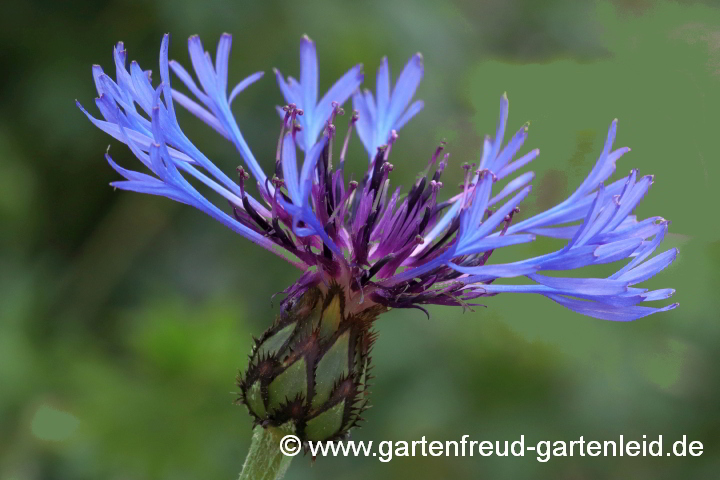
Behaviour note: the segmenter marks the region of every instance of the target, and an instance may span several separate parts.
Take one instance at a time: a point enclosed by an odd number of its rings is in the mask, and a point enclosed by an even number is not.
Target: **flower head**
[[[520,222],[514,220],[521,202],[531,193],[532,171],[515,175],[540,153],[535,149],[515,159],[528,135],[525,125],[504,144],[508,107],[506,95],[500,101],[500,120],[494,137],[486,137],[478,165],[465,163],[465,182],[461,193],[441,202],[442,174],[450,159],[442,144],[431,156],[422,175],[404,195],[402,189],[390,187],[391,151],[399,130],[424,106],[420,100],[410,104],[423,74],[422,56],[412,56],[391,91],[389,62],[384,58],[378,70],[376,100],[370,92],[357,90],[363,78],[360,64],[352,68],[318,101],[318,65],[313,41],[302,37],[300,82],[275,72],[284,100],[274,174],[267,175],[252,153],[229,107],[238,94],[263,76],[260,71],[239,82],[228,94],[228,63],[232,38],[225,33],[219,41],[214,63],[197,36],[189,38],[188,47],[197,82],[178,62],[168,60],[168,35],[163,38],[160,56],[160,84],[153,88],[149,73],[132,61],[128,71],[122,42],[114,48],[116,80],[95,65],[93,73],[99,96],[95,102],[103,118],[98,120],[82,109],[95,125],[128,146],[151,174],[121,168],[106,154],[108,162],[126,179],[112,183],[117,188],[164,196],[196,207],[248,239],[281,256],[305,272],[286,292],[285,308],[309,289],[337,283],[344,288],[347,308],[356,312],[378,305],[388,308],[421,308],[422,304],[473,305],[476,299],[508,292],[541,294],[570,309],[586,315],[613,320],[632,320],[677,306],[645,307],[644,302],[669,298],[673,290],[650,291],[635,286],[671,264],[677,253],[675,248],[650,258],[668,230],[669,222],[658,216],[640,221],[631,213],[652,185],[652,176],[639,177],[636,169],[624,178],[606,184],[627,148],[613,149],[617,120],[611,124],[605,145],[594,167],[576,191],[560,204]],[[246,165],[238,168],[238,181],[231,180],[185,136],[174,113],[177,102],[234,144]],[[499,248],[533,241],[537,235],[568,240],[562,249],[511,263],[493,263],[491,254]],[[370,157],[368,170],[360,181],[346,179],[344,168],[347,146],[355,128]],[[578,270],[584,266],[630,260],[607,278],[547,276],[547,272]],[[352,95],[355,111],[349,116],[347,133],[338,150],[336,124],[344,113],[342,106]],[[229,210],[212,203],[187,180],[191,176],[228,201]],[[185,84],[192,97],[171,88],[170,70]],[[254,198],[244,186],[255,181],[260,197]],[[525,283],[502,284],[503,278],[524,277]],[[498,181],[510,179],[500,191],[494,188]]]
[[[127,145],[144,166],[145,173],[121,167],[106,154],[107,161],[125,179],[111,183],[116,188],[167,197],[199,209],[251,241],[280,256],[303,271],[296,283],[287,288],[278,319],[255,344],[247,372],[240,379],[242,399],[259,424],[282,425],[291,421],[303,440],[323,440],[342,436],[359,421],[367,402],[372,325],[378,315],[391,308],[423,308],[426,304],[472,306],[481,298],[509,292],[540,294],[578,313],[607,320],[629,321],[678,306],[648,307],[645,302],[668,299],[673,289],[650,290],[636,286],[668,266],[677,256],[675,248],[653,256],[668,230],[669,222],[659,216],[639,220],[632,213],[654,180],[633,170],[626,177],[610,182],[616,163],[629,149],[612,149],[618,121],[612,121],[602,153],[584,181],[567,199],[542,213],[517,221],[520,203],[531,193],[532,172],[519,173],[540,153],[534,149],[517,157],[529,133],[524,125],[505,143],[509,101],[503,95],[496,135],[485,139],[479,164],[463,164],[465,178],[461,193],[443,201],[441,177],[450,160],[443,143],[432,152],[421,175],[406,192],[390,185],[391,151],[401,128],[424,107],[422,101],[411,102],[424,73],[421,55],[411,57],[391,90],[389,62],[384,58],[378,70],[376,96],[358,89],[363,79],[361,64],[351,68],[318,102],[318,66],[314,43],[305,36],[301,41],[300,81],[275,74],[286,104],[278,109],[281,117],[274,169],[268,175],[255,158],[230,109],[240,92],[262,77],[262,71],[248,76],[228,92],[228,64],[232,37],[226,33],[219,41],[214,61],[197,36],[189,38],[188,47],[196,79],[177,62],[168,60],[168,35],[163,38],[160,54],[160,83],[153,87],[150,72],[131,61],[129,71],[122,42],[114,48],[115,80],[96,65],[92,71],[98,93],[96,104],[102,118],[95,118],[77,103],[95,126]],[[185,136],[174,111],[178,103],[234,145],[244,162],[233,181]],[[494,262],[494,250],[533,241],[537,235],[565,240],[561,249],[508,263]],[[358,182],[347,178],[344,167],[352,131],[356,131],[371,160],[366,172]],[[582,267],[624,261],[612,276],[601,278],[582,276]],[[342,106],[351,96],[354,108],[341,143],[335,126],[345,113]],[[228,204],[222,208],[207,198],[189,180],[209,188]],[[190,96],[171,88],[170,69],[186,87]],[[254,181],[259,195],[254,197],[246,187]],[[504,279],[520,277],[509,285]]]

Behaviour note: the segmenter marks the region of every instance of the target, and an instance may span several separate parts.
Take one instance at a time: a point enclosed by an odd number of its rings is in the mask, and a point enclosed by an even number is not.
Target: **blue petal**
[[[169,34],[164,34],[161,45],[159,62],[161,79],[163,88],[163,93],[170,117],[174,121],[176,121],[176,116],[172,100],[172,91],[170,82],[169,67],[169,60],[168,56],[169,48]]]
[[[597,302],[576,300],[557,295],[549,294],[549,298],[565,307],[578,313],[596,318],[614,321],[632,321],[652,314],[671,310],[677,307],[677,303],[672,304],[661,308],[656,308],[640,306],[622,307],[614,306]]]
[[[285,99],[288,104],[293,103],[297,105],[302,102],[300,99],[296,97],[295,93],[289,86],[282,75],[278,69],[273,69],[275,74],[277,83]]]
[[[229,33],[224,33],[219,40],[216,52],[216,57],[215,66],[217,81],[218,92],[225,93],[227,90],[229,57],[231,48],[232,37]]]
[[[264,72],[260,71],[253,74],[247,77],[236,85],[232,90],[230,94],[228,99],[228,103],[231,104],[236,96],[243,91],[250,85],[254,83],[260,79],[264,76]]]
[[[664,300],[671,297],[675,293],[675,289],[662,289],[653,291],[642,294],[646,301]]]
[[[377,104],[376,112],[379,118],[385,118],[390,102],[390,71],[387,57],[383,57],[377,72],[376,86]],[[379,139],[375,139],[376,143]]]
[[[618,277],[619,280],[625,281],[632,285],[638,283],[645,281],[661,271],[671,264],[677,256],[678,250],[673,248],[656,256]]]
[[[211,102],[208,96],[199,89],[189,73],[177,62],[173,60],[169,62],[169,65],[175,74],[191,92],[199,100],[209,108],[211,108]]]
[[[106,154],[105,157],[108,162],[114,170],[115,170],[128,180],[140,182],[144,182],[150,184],[162,184],[162,182],[156,178],[146,174],[126,169],[120,166],[112,160],[109,154]]]
[[[526,198],[533,187],[527,186],[506,203],[484,222],[478,227],[474,227],[474,223],[470,223],[470,229],[458,233],[459,237],[458,244],[458,254],[465,254],[469,249],[477,250],[477,245],[488,240],[502,237],[489,236],[515,207]],[[485,211],[485,205],[487,205],[487,201],[479,203],[483,210],[479,212],[480,218]],[[483,183],[493,184],[488,175],[487,182],[483,181]]]
[[[493,183],[491,175],[487,175],[481,179],[472,192],[471,204],[470,208],[464,211],[460,217],[460,228],[458,233],[459,241],[459,245],[463,245],[469,242],[474,236],[474,232],[479,226],[485,214],[489,200]]]
[[[508,164],[496,173],[498,179],[502,179],[533,161],[539,154],[539,149],[534,149],[520,158],[515,161]]]
[[[585,219],[582,225],[568,243],[564,249],[566,251],[573,247],[577,243],[579,239],[586,231],[590,229],[596,216],[599,214],[602,207],[605,193],[604,185],[600,183],[595,199],[593,201],[592,206],[588,211]],[[581,244],[577,246],[583,245]]]
[[[515,155],[523,145],[528,135],[528,125],[526,124],[517,132],[510,141],[500,152],[494,162],[492,168],[493,172],[499,172]],[[502,142],[502,137],[499,141]]]
[[[356,123],[356,131],[367,152],[370,153],[373,149],[374,141],[373,137],[374,135],[372,119],[365,97],[361,92],[357,91],[353,96],[353,107],[358,113],[358,119]],[[375,155],[374,154],[370,154],[371,158]]]
[[[423,59],[421,54],[417,53],[409,60],[400,75],[393,90],[388,109],[385,119],[381,121],[379,132],[389,132],[391,128],[400,117],[412,99],[419,84],[423,77],[424,71]],[[381,142],[387,142],[387,138],[377,138]]]
[[[413,103],[394,125],[393,129],[397,131],[404,127],[413,117],[423,110],[424,106],[424,102],[421,100],[413,102]]]
[[[536,236],[529,234],[516,234],[514,235],[507,235],[492,237],[487,237],[481,240],[475,241],[457,250],[456,255],[465,255],[483,252],[517,244],[533,242]]]
[[[314,174],[317,162],[327,142],[327,137],[323,136],[310,150],[309,152],[306,152],[300,176],[300,193],[303,203],[307,201],[312,185],[312,178]]]
[[[609,263],[627,258],[641,246],[643,242],[642,238],[633,237],[598,246],[593,253],[596,260],[592,263]]]
[[[213,101],[217,99],[217,85],[215,79],[215,73],[210,61],[206,55],[200,38],[195,34],[188,39],[188,49],[192,65],[196,75],[201,85],[207,94]]]
[[[527,276],[536,282],[554,289],[559,289],[573,292],[575,294],[594,295],[616,295],[626,292],[628,287],[628,283],[620,280],[613,280],[593,278],[571,278],[549,277],[537,274],[533,274]]]
[[[131,76],[135,92],[135,98],[146,113],[148,113],[152,107],[152,99],[154,90],[145,72],[142,70],[137,62],[133,61],[131,63]]]
[[[283,140],[282,161],[283,177],[287,187],[290,197],[296,205],[300,205],[300,194],[296,155],[296,147],[291,134],[287,134]]]
[[[480,281],[485,281],[490,278],[509,278],[527,275],[537,272],[537,267],[530,265],[516,265],[512,264],[498,265],[486,265],[470,267],[463,266],[452,263],[448,263],[450,267],[465,274],[474,275],[461,280],[466,283],[472,283]]]
[[[495,139],[492,143],[492,148],[486,162],[481,161],[480,165],[480,169],[487,168],[492,171],[496,171],[495,161],[498,155],[501,146],[503,142],[506,125],[507,124],[509,103],[506,92],[501,96],[500,107],[500,117],[497,126]]]
[[[299,107],[305,109],[305,114],[312,118],[314,115],[315,106],[317,102],[318,80],[318,66],[315,45],[313,41],[306,35],[301,38],[300,47],[300,83],[302,87],[302,102]]]
[[[172,99],[181,105],[187,110],[201,120],[211,127],[228,140],[231,140],[231,136],[217,118],[210,112],[179,91],[173,90],[172,93]]]
[[[647,192],[652,183],[652,176],[645,176],[628,190],[625,195],[621,196],[619,203],[620,206],[612,221],[605,227],[604,231],[610,231],[617,227],[635,208]]]
[[[339,106],[345,104],[350,97],[359,87],[363,80],[362,65],[358,64],[346,72],[325,94],[316,106],[314,124],[312,129],[313,133],[312,141],[314,142],[318,135],[324,127],[325,123],[329,118],[333,110],[332,103],[336,101]]]
[[[533,180],[535,175],[534,172],[526,172],[526,173],[516,178],[511,181],[496,195],[490,200],[488,206],[492,206],[512,193],[518,189],[526,185]]]
[[[655,235],[654,239],[641,249],[637,254],[633,260],[624,267],[614,274],[611,278],[618,278],[641,263],[649,256],[653,253],[663,240],[668,229],[669,222],[662,222],[660,231]]]
[[[425,104],[421,101],[417,101],[408,107],[423,76],[424,69],[422,57],[419,53],[410,58],[400,75],[391,94],[390,89],[390,69],[386,57],[382,59],[377,75],[377,106],[371,93],[367,89],[364,93],[356,92],[353,96],[354,107],[359,113],[359,119],[357,125],[357,132],[367,152],[370,162],[376,156],[377,148],[388,143],[393,130],[399,130],[423,108]]]
[[[110,185],[118,189],[159,196],[162,196],[184,204],[190,204],[191,202],[183,192],[170,187],[159,181],[157,184],[153,184],[143,181],[127,180],[125,181],[116,181],[111,183]]]

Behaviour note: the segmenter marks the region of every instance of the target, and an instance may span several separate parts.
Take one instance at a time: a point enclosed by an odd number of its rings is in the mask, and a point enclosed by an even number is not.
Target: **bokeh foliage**
[[[630,324],[616,324],[577,316],[542,298],[498,296],[474,312],[434,307],[431,321],[418,312],[393,311],[382,318],[374,354],[376,381],[367,426],[353,434],[356,440],[457,440],[465,433],[478,440],[571,440],[664,435],[668,442],[685,435],[706,445],[700,458],[556,458],[544,465],[531,458],[398,458],[386,464],[367,458],[321,459],[311,469],[308,458],[294,460],[288,478],[717,478],[720,462],[719,302],[720,232],[717,219],[718,137],[720,96],[720,10],[710,2],[533,0],[424,2],[370,0],[365,2],[309,1],[300,2],[35,0],[4,6],[0,29],[0,366],[0,479],[135,479],[234,478],[250,439],[250,416],[232,404],[236,370],[246,366],[251,334],[261,334],[276,313],[269,297],[293,281],[298,272],[196,212],[166,200],[113,191],[107,184],[117,177],[101,158],[110,139],[93,129],[74,105],[75,97],[92,106],[91,63],[110,68],[113,42],[125,40],[130,57],[155,70],[161,33],[172,31],[171,56],[186,62],[184,38],[199,32],[210,49],[223,30],[235,34],[229,77],[239,79],[256,70],[296,72],[298,38],[306,32],[318,42],[323,88],[358,60],[364,62],[370,87],[381,55],[388,54],[394,73],[418,49],[425,55],[426,77],[418,92],[427,109],[403,131],[393,153],[394,179],[408,186],[439,141],[446,137],[452,156],[445,183],[447,196],[461,177],[460,163],[477,160],[483,135],[494,131],[499,96],[508,91],[511,129],[531,121],[529,146],[541,148],[534,194],[522,213],[535,211],[564,198],[592,166],[612,117],[620,118],[617,144],[634,148],[619,163],[621,173],[632,167],[656,175],[656,183],[636,213],[645,216],[660,214],[674,221],[666,245],[682,249],[675,264],[648,284],[653,287],[674,286],[680,309]],[[234,110],[253,150],[265,165],[271,165],[279,126],[273,106],[282,100],[270,75],[235,101]],[[233,148],[186,114],[180,121],[209,157],[230,172],[240,161]],[[519,257],[551,246],[540,242],[508,252]],[[122,163],[133,161],[125,148],[112,142],[111,154]],[[356,141],[353,161],[360,172],[365,158]]]

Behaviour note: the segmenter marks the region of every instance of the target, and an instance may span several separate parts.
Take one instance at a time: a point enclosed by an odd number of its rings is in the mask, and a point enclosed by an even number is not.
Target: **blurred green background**
[[[410,184],[440,139],[447,138],[452,155],[445,185],[460,181],[462,161],[477,161],[483,135],[494,131],[500,94],[509,92],[511,132],[530,120],[529,148],[540,147],[534,193],[524,206],[523,215],[545,208],[567,196],[595,163],[611,119],[620,118],[616,145],[634,148],[619,162],[617,178],[633,167],[655,175],[656,184],[636,212],[640,216],[661,215],[674,221],[665,245],[682,249],[676,262],[646,286],[676,288],[681,308],[626,325],[581,317],[543,298],[498,296],[473,312],[433,307],[431,321],[417,311],[393,311],[380,318],[372,408],[365,427],[353,433],[355,440],[457,440],[465,433],[477,440],[560,440],[665,437],[666,445],[684,435],[704,443],[706,452],[698,458],[555,458],[543,464],[532,458],[397,458],[386,464],[371,458],[295,459],[287,478],[383,478],[714,479],[720,476],[720,325],[719,321],[720,253],[717,186],[720,97],[720,8],[711,2],[524,0],[409,2],[169,0],[147,1],[33,0],[4,5],[0,28],[0,448],[0,480],[63,479],[228,479],[236,477],[248,447],[251,421],[242,407],[233,406],[236,371],[245,367],[251,334],[259,335],[277,313],[269,298],[295,280],[298,272],[198,212],[165,199],[113,191],[107,184],[118,177],[102,159],[109,142],[116,161],[135,166],[128,150],[92,127],[74,105],[76,97],[94,112],[91,64],[99,63],[111,71],[113,43],[124,39],[130,58],[156,71],[161,34],[172,32],[171,56],[188,65],[185,38],[200,33],[210,51],[223,31],[234,33],[230,82],[258,70],[298,74],[298,39],[306,32],[318,43],[323,91],[351,65],[363,61],[369,88],[381,56],[387,54],[395,75],[415,50],[424,53],[426,74],[417,96],[426,101],[425,111],[404,129],[393,152],[394,182]],[[279,125],[273,106],[282,100],[270,74],[233,103],[238,122],[261,164],[271,166]],[[241,161],[231,146],[200,122],[185,114],[180,121],[196,144],[229,173]],[[541,252],[554,245],[540,243],[512,251],[519,256]],[[366,159],[355,139],[352,162],[359,172]]]

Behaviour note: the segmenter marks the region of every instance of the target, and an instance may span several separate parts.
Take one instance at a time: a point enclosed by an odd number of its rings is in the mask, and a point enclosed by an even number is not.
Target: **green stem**
[[[279,429],[271,427],[265,428],[258,426],[254,429],[250,448],[238,480],[277,480],[282,478],[287,470],[293,457],[284,455],[280,451],[280,441],[286,433]]]

